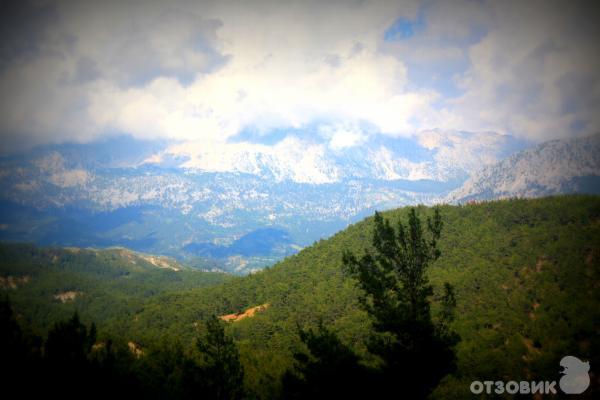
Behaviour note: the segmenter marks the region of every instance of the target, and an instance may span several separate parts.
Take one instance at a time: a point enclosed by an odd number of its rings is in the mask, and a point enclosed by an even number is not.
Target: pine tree
[[[52,396],[58,396],[62,398],[79,398],[83,396],[94,380],[91,372],[92,364],[89,358],[91,349],[96,339],[96,329],[93,324],[90,330],[81,322],[76,311],[70,320],[56,323],[49,333],[44,346],[44,358],[48,375],[47,374],[48,389]]]
[[[37,388],[30,384],[32,377],[38,373],[39,367],[39,344],[37,343],[41,338],[28,336],[21,328],[14,312],[11,304],[8,299],[0,298],[0,384],[4,387],[18,387],[23,389],[20,393],[25,397],[29,396],[34,397]]]
[[[377,212],[374,217],[373,250],[366,250],[364,255],[359,258],[347,250],[343,256],[344,270],[357,280],[358,285],[362,290],[361,305],[372,318],[374,332],[368,344],[369,350],[382,359],[383,384],[410,398],[425,398],[444,376],[455,369],[455,357],[453,348],[459,339],[448,327],[455,303],[454,294],[451,286],[446,284],[442,317],[437,324],[433,322],[429,302],[434,291],[426,276],[427,267],[441,255],[437,245],[443,225],[438,208],[432,218],[427,218],[427,232],[423,231],[422,223],[414,208],[409,211],[408,226],[400,221],[396,229]]]
[[[77,312],[76,311],[70,320],[57,323],[49,333],[45,345],[45,357],[52,363],[71,368],[76,369],[88,364],[88,355],[96,339],[96,329],[93,323],[89,331],[85,325],[81,323]]]
[[[306,330],[299,329],[299,335],[302,342],[306,345],[308,352],[298,352],[294,353],[296,371],[289,371],[283,376],[284,398],[289,399],[324,399],[341,398],[345,399],[366,398],[373,394],[368,384],[368,380],[371,376],[370,371],[359,363],[359,357],[334,334],[320,323],[317,330],[310,329]]]
[[[207,398],[218,399],[237,399],[242,397],[243,393],[243,368],[240,362],[238,350],[232,338],[228,337],[225,333],[222,323],[217,317],[213,316],[206,322],[206,327],[207,331],[205,337],[197,342],[197,346],[203,357],[202,370],[202,374],[204,381],[204,393]]]

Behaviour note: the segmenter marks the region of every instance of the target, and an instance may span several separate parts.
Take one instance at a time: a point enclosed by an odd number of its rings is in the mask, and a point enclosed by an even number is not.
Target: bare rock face
[[[447,199],[451,202],[461,202],[514,197],[537,197],[568,193],[589,193],[596,194],[600,193],[600,134],[587,137],[546,142],[534,148],[520,152],[491,166],[484,168],[470,178],[458,189],[450,193]]]

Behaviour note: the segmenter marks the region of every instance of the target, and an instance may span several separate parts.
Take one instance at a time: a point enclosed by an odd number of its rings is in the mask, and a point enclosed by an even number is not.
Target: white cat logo
[[[564,356],[560,362],[560,366],[565,368],[561,373],[565,375],[560,379],[559,386],[562,391],[567,394],[581,394],[587,389],[590,383],[590,380],[588,372],[590,368],[589,362],[582,362],[579,358],[572,356]]]

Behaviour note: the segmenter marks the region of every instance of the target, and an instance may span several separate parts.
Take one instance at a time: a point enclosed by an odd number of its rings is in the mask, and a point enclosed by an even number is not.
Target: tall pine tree
[[[434,291],[428,281],[426,272],[431,263],[440,257],[438,243],[443,225],[439,209],[435,209],[433,218],[427,218],[427,230],[423,229],[422,223],[414,208],[409,211],[408,226],[399,221],[396,229],[377,212],[374,217],[373,248],[365,250],[365,254],[358,258],[349,251],[344,253],[343,260],[345,271],[357,280],[358,285],[362,290],[361,305],[372,318],[374,332],[368,344],[369,350],[382,359],[382,385],[407,398],[426,398],[443,377],[455,369],[455,356],[453,348],[459,337],[448,329],[448,324],[451,319],[455,300],[451,285],[445,285],[443,311],[438,322],[434,322],[431,315],[430,298]]]
[[[310,329],[306,330],[299,329],[300,338],[309,352],[294,352],[295,370],[288,371],[283,378],[283,385],[284,389],[283,398],[288,399],[362,399],[370,397],[374,394],[368,383],[372,376],[371,371],[359,363],[359,357],[332,332],[326,328],[321,321],[317,330]]]
[[[223,400],[228,399],[240,399],[243,395],[243,380],[244,372],[239,357],[239,352],[232,338],[228,337],[225,333],[222,323],[217,317],[213,316],[206,323],[206,336],[197,342],[197,346],[203,357],[203,362],[201,366],[204,389],[203,391],[206,398]]]

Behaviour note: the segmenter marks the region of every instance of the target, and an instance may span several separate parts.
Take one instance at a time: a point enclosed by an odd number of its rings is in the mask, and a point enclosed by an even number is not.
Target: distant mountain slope
[[[461,202],[472,200],[485,200],[510,197],[538,197],[556,194],[575,193],[581,193],[600,194],[600,133],[593,136],[581,138],[558,140],[543,143],[537,147],[519,152],[493,165],[484,168],[470,178],[458,189],[450,193],[448,199],[452,201]]]
[[[32,245],[2,243],[0,247],[0,296],[6,295],[17,304],[24,305],[26,309],[36,310],[35,315],[26,315],[30,325],[41,330],[47,330],[57,319],[69,317],[75,309],[87,315],[92,315],[97,322],[109,326],[113,323],[137,311],[154,296],[170,291],[203,287],[220,283],[232,278],[228,274],[198,271],[182,265],[170,258],[134,252],[123,248],[115,248],[102,250],[73,248],[39,248]]]
[[[119,137],[89,144],[60,144],[40,147],[23,154],[0,157],[0,241],[33,242],[40,245],[91,247],[121,246],[151,253],[186,258],[204,255],[214,257],[221,267],[239,273],[248,273],[268,265],[371,214],[376,209],[389,209],[408,204],[431,203],[455,188],[475,170],[495,162],[527,145],[512,137],[491,132],[466,132],[433,130],[419,133],[410,138],[393,138],[374,134],[359,144],[339,143],[330,137],[302,131],[286,132],[267,145],[263,137],[218,144],[139,141],[128,137]],[[264,240],[256,240],[265,229],[279,229],[282,234],[270,235],[267,246]]]
[[[340,145],[333,138],[329,140],[315,136],[307,138],[306,132],[294,132],[272,145],[246,142],[211,144],[196,142],[171,145],[148,158],[145,163],[158,166],[173,165],[195,172],[244,173],[279,182],[287,180],[298,183],[317,184],[340,182],[350,179],[369,179],[389,181],[401,179],[412,181],[429,180],[444,182],[464,179],[477,169],[501,159],[519,149],[523,149],[524,143],[511,136],[490,132],[468,132],[436,129],[418,132],[412,138],[393,138],[375,135],[363,138],[360,142]]]
[[[596,322],[600,317],[600,196],[560,196],[549,198],[495,201],[471,205],[441,207],[444,225],[440,248],[442,256],[431,268],[429,276],[436,289],[433,299],[436,312],[441,287],[446,280],[455,286],[458,306],[455,328],[462,338],[458,348],[458,374],[442,382],[436,392],[437,398],[470,398],[469,385],[472,380],[559,380],[559,361],[565,354],[572,354],[591,361],[591,365],[599,365],[600,331]],[[46,275],[44,301],[23,297],[15,298],[15,305],[22,314],[34,319],[47,315],[62,315],[64,308],[76,304],[85,318],[103,322],[99,327],[141,344],[150,343],[166,334],[174,336],[184,343],[192,343],[198,321],[212,315],[236,314],[253,307],[269,304],[268,309],[232,324],[228,328],[239,346],[249,386],[265,399],[277,393],[280,375],[293,363],[292,352],[303,348],[298,338],[298,326],[314,326],[322,321],[364,357],[370,322],[358,306],[358,291],[352,280],[344,276],[340,265],[344,248],[359,252],[371,244],[372,218],[367,218],[326,240],[322,240],[266,270],[241,278],[233,278],[219,285],[161,292],[154,296],[131,299],[128,307],[118,307],[108,310],[100,308],[101,300],[92,307],[84,296],[64,304],[51,298],[56,292],[79,291],[79,286],[60,286],[60,270],[50,257],[39,257],[37,262],[55,273]],[[383,213],[394,222],[407,217],[408,207]],[[431,208],[420,206],[418,211],[422,217],[432,214]],[[21,255],[26,260],[29,252]]]

